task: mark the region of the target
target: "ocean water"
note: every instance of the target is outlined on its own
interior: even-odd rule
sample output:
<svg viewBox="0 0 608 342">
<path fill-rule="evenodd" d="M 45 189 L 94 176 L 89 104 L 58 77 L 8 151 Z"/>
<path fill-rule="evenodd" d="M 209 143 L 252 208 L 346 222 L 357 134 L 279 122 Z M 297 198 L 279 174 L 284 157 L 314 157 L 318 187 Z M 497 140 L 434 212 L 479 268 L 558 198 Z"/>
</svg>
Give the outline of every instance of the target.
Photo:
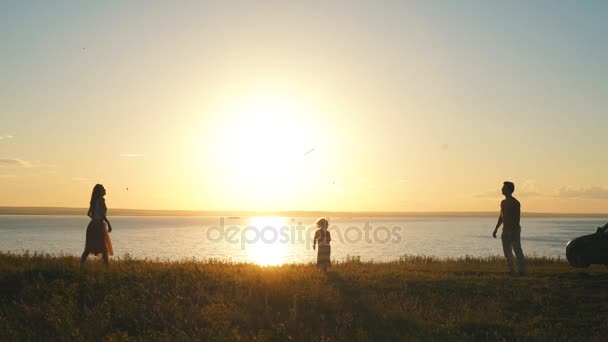
<svg viewBox="0 0 608 342">
<path fill-rule="evenodd" d="M 262 217 L 225 218 L 221 217 L 111 217 L 113 231 L 110 235 L 116 256 L 129 255 L 134 258 L 170 260 L 191 259 L 218 259 L 237 262 L 250 262 L 265 265 L 314 261 L 317 253 L 312 250 L 312 237 L 314 233 L 314 218 Z M 497 218 L 474 218 L 454 217 L 430 218 L 426 217 L 388 218 L 358 218 L 330 218 L 330 231 L 332 239 L 332 258 L 342 260 L 349 256 L 355 256 L 363 260 L 390 261 L 405 255 L 427 255 L 441 257 L 479 256 L 502 255 L 500 236 L 494 240 L 491 235 Z M 40 252 L 58 255 L 70 255 L 79 256 L 83 250 L 88 217 L 74 216 L 10 216 L 0 216 L 0 251 L 13 253 Z M 595 218 L 522 218 L 522 246 L 526 255 L 565 257 L 565 245 L 569 239 L 594 232 L 596 227 L 604 225 L 606 221 Z"/>
</svg>

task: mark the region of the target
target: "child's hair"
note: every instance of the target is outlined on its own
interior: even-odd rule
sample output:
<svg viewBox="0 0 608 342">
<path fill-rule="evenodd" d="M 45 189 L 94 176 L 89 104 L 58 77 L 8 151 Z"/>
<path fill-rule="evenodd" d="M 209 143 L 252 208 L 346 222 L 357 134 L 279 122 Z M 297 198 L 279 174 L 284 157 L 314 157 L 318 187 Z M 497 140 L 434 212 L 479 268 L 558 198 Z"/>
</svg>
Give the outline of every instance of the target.
<svg viewBox="0 0 608 342">
<path fill-rule="evenodd" d="M 322 228 L 328 229 L 328 220 L 324 218 L 319 218 L 315 223 L 317 227 Z"/>
</svg>

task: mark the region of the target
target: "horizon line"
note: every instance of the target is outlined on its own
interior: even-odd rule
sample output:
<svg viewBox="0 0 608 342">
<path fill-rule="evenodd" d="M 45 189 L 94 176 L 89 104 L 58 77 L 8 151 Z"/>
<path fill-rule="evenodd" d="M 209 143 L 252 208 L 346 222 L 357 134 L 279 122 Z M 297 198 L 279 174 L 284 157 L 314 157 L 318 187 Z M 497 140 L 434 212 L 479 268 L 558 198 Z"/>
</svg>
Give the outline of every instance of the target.
<svg viewBox="0 0 608 342">
<path fill-rule="evenodd" d="M 390 217 L 411 216 L 440 216 L 447 217 L 451 216 L 472 217 L 494 217 L 498 215 L 498 211 L 381 211 L 367 210 L 345 211 L 310 210 L 199 210 L 177 209 L 140 209 L 116 208 L 111 210 L 111 216 L 291 216 L 295 214 L 303 216 L 323 216 L 350 217 L 379 216 Z M 77 215 L 86 214 L 87 207 L 59 207 L 15 206 L 0 206 L 0 215 Z M 608 213 L 587 212 L 522 212 L 522 216 L 535 217 L 599 217 L 608 217 Z"/>
</svg>

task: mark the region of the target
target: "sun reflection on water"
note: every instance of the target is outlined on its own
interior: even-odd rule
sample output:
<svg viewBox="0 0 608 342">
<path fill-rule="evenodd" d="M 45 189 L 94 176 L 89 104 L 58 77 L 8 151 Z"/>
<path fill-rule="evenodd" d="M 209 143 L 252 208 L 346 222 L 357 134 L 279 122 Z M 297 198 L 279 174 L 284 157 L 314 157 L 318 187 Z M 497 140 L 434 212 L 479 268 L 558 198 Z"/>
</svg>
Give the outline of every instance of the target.
<svg viewBox="0 0 608 342">
<path fill-rule="evenodd" d="M 287 245 L 281 242 L 280 235 L 281 227 L 287 226 L 287 222 L 285 218 L 281 217 L 267 216 L 269 217 L 258 216 L 260 217 L 252 217 L 249 221 L 249 226 L 254 227 L 260 234 L 255 241 L 247 244 L 246 247 L 247 253 L 251 261 L 262 266 L 275 266 L 285 263 Z"/>
</svg>

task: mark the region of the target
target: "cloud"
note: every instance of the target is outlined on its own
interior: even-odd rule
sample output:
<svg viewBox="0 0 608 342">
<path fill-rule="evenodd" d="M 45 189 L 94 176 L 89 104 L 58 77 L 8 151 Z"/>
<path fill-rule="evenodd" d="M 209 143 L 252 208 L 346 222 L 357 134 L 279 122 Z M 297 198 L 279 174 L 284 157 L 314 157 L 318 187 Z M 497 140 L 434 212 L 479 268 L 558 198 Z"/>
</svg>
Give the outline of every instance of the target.
<svg viewBox="0 0 608 342">
<path fill-rule="evenodd" d="M 5 139 L 11 139 L 15 136 L 11 135 L 0 135 L 0 140 Z"/>
<path fill-rule="evenodd" d="M 551 195 L 533 191 L 518 191 L 516 187 L 516 190 L 513 196 L 518 197 L 547 197 L 551 196 Z M 477 198 L 502 198 L 503 196 L 500 189 L 499 190 L 489 191 L 481 193 L 475 194 L 474 197 Z"/>
<path fill-rule="evenodd" d="M 539 189 L 535 180 L 525 180 L 520 183 L 515 183 L 515 191 L 514 196 L 519 197 L 546 197 L 551 195 L 547 194 L 543 194 Z M 495 190 L 488 191 L 473 195 L 476 198 L 499 198 L 503 196 L 501 190 L 502 184 L 499 184 Z"/>
<path fill-rule="evenodd" d="M 0 167 L 32 167 L 32 163 L 30 162 L 19 159 L 0 159 Z"/>
<path fill-rule="evenodd" d="M 588 187 L 581 187 L 577 188 L 573 187 L 563 187 L 558 190 L 556 196 L 560 198 L 565 198 L 569 199 L 573 198 L 592 199 L 608 199 L 608 188 L 597 186 L 590 186 Z"/>
<path fill-rule="evenodd" d="M 143 157 L 144 155 L 145 154 L 133 153 L 122 153 L 124 154 L 120 154 L 120 157 L 130 158 L 134 158 Z"/>
<path fill-rule="evenodd" d="M 0 159 L 0 168 L 4 167 L 7 168 L 53 168 L 57 165 L 49 164 L 45 164 L 39 161 L 28 161 L 16 158 L 14 159 Z"/>
<path fill-rule="evenodd" d="M 523 180 L 518 186 L 516 183 L 516 194 L 521 197 L 542 197 L 546 196 L 540 191 L 536 181 L 534 180 Z"/>
<path fill-rule="evenodd" d="M 539 197 L 559 199 L 608 199 L 608 188 L 600 186 L 577 187 L 569 186 L 560 188 L 552 192 L 543 192 L 538 190 L 534 181 L 524 186 L 518 191 L 516 183 L 516 191 L 514 195 L 517 197 Z M 490 191 L 474 195 L 477 198 L 496 198 L 502 196 L 499 189 L 494 191 Z"/>
</svg>

